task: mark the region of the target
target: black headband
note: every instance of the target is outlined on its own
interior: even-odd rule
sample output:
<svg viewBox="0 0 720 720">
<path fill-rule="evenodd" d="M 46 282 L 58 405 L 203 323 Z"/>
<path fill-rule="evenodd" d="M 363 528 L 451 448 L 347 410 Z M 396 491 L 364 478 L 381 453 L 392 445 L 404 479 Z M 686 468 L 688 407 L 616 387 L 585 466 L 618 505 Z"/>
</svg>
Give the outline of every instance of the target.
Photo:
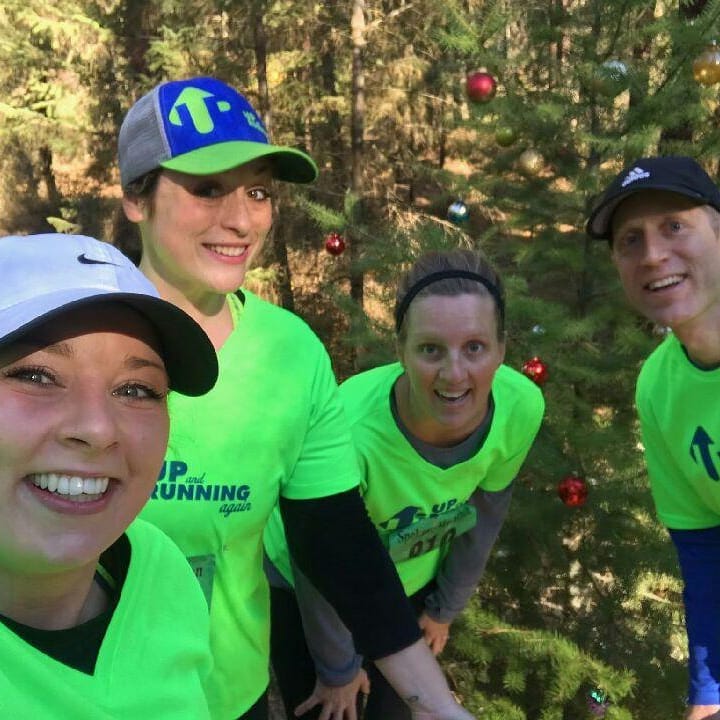
<svg viewBox="0 0 720 720">
<path fill-rule="evenodd" d="M 407 292 L 397 307 L 395 313 L 396 332 L 399 332 L 402 322 L 410 304 L 419 292 L 431 284 L 445 279 L 462 278 L 473 280 L 483 285 L 493 297 L 498 307 L 501 325 L 502 329 L 504 325 L 504 316 L 505 310 L 503 298 L 498 287 L 485 277 L 473 271 L 457 269 L 449 269 L 429 274 L 416 282 Z"/>
</svg>

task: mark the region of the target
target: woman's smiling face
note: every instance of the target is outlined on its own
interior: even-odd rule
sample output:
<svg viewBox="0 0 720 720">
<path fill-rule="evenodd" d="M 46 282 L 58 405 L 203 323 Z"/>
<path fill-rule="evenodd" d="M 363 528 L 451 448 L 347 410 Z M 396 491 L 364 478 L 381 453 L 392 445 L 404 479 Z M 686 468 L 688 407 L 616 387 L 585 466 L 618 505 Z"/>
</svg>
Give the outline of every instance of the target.
<svg viewBox="0 0 720 720">
<path fill-rule="evenodd" d="M 168 379 L 152 326 L 132 309 L 122 304 L 105 304 L 101 313 L 93 306 L 68 311 L 0 351 L 0 575 L 47 573 L 90 564 L 123 533 L 149 498 L 165 453 L 169 424 L 166 403 Z"/>
<path fill-rule="evenodd" d="M 494 375 L 504 358 L 505 344 L 499 339 L 494 299 L 488 294 L 462 294 L 453 296 L 429 295 L 417 298 L 411 304 L 404 321 L 405 331 L 398 348 L 407 379 L 407 394 L 410 430 L 427 442 L 439 445 L 451 445 L 461 441 L 475 430 L 487 414 L 489 397 Z"/>
</svg>

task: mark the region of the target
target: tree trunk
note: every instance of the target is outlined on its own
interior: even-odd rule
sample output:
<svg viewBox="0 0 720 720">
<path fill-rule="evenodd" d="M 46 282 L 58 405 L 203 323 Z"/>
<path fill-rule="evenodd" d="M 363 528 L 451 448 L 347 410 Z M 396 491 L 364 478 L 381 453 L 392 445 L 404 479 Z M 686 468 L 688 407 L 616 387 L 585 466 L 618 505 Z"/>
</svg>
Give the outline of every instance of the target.
<svg viewBox="0 0 720 720">
<path fill-rule="evenodd" d="M 350 190 L 358 202 L 354 204 L 356 217 L 360 210 L 363 187 L 364 120 L 365 112 L 364 81 L 364 66 L 365 28 L 366 24 L 364 0 L 353 0 L 353 9 L 351 21 L 352 52 L 351 145 L 351 177 Z M 357 263 L 360 257 L 360 240 L 358 236 L 350 238 L 349 244 L 351 265 L 350 276 L 351 296 L 361 312 L 364 307 L 364 279 L 362 271 L 357 270 Z"/>
<path fill-rule="evenodd" d="M 42 145 L 39 149 L 39 163 L 41 176 L 46 187 L 47 195 L 52 214 L 57 215 L 59 212 L 62 198 L 57 186 L 54 174 L 53 165 L 53 156 L 51 148 L 47 145 Z"/>
<path fill-rule="evenodd" d="M 688 124 L 684 123 L 679 126 L 663 129 L 659 143 L 659 152 L 662 154 L 668 151 L 673 152 L 672 143 L 676 141 L 692 141 L 692 129 Z M 681 18 L 687 22 L 693 21 L 702 13 L 708 0 L 694 0 L 685 4 L 680 3 L 679 12 Z M 698 94 L 698 89 L 695 83 L 691 81 L 687 85 L 686 94 L 688 107 L 696 102 Z M 673 41 L 673 47 L 672 56 L 677 59 L 684 56 L 686 52 L 684 47 L 678 47 L 678 41 L 676 37 Z"/>
<path fill-rule="evenodd" d="M 267 78 L 267 37 L 264 24 L 265 0 L 254 0 L 252 7 L 252 24 L 257 74 L 259 101 L 259 112 L 269 133 L 271 129 L 271 108 Z M 282 307 L 294 312 L 294 300 L 285 234 L 275 223 L 276 227 L 271 233 L 269 238 L 272 261 L 280 267 L 276 279 Z M 281 204 L 279 197 L 274 204 L 274 218 L 278 218 Z"/>
</svg>

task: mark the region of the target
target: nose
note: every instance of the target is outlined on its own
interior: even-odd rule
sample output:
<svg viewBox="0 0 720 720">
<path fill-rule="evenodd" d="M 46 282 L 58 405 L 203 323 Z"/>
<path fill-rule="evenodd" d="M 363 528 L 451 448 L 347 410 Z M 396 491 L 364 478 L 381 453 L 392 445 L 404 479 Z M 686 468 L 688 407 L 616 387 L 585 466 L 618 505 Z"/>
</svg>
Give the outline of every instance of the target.
<svg viewBox="0 0 720 720">
<path fill-rule="evenodd" d="M 222 210 L 223 214 L 222 221 L 224 226 L 243 238 L 250 232 L 251 224 L 249 201 L 244 187 L 238 187 L 225 195 Z"/>
<path fill-rule="evenodd" d="M 651 230 L 647 230 L 645 234 L 643 246 L 643 262 L 648 265 L 655 265 L 664 261 L 668 256 L 669 247 L 668 243 L 659 231 Z"/>
<path fill-rule="evenodd" d="M 100 453 L 113 447 L 118 442 L 118 428 L 113 408 L 113 398 L 105 391 L 91 386 L 76 390 L 72 398 L 67 399 L 64 416 L 60 431 L 60 439 L 62 443 L 80 448 L 89 453 Z"/>
<path fill-rule="evenodd" d="M 446 354 L 441 370 L 442 379 L 449 384 L 460 382 L 466 378 L 467 371 L 464 359 L 460 352 L 451 351 Z"/>
</svg>

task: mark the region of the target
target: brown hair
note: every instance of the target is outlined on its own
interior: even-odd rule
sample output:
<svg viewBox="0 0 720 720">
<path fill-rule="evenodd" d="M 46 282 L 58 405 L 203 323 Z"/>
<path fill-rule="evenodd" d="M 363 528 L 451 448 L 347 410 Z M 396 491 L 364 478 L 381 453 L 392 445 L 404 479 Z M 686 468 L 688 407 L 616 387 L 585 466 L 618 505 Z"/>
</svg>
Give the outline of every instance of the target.
<svg viewBox="0 0 720 720">
<path fill-rule="evenodd" d="M 138 266 L 142 255 L 142 243 L 140 233 L 137 224 L 128 220 L 121 205 L 115 212 L 112 231 L 112 243 Z M 146 199 L 150 214 L 154 212 L 154 194 L 162 168 L 157 167 L 127 184 L 123 189 L 124 194 L 129 197 Z"/>
<path fill-rule="evenodd" d="M 397 322 L 397 336 L 400 343 L 404 342 L 406 335 L 405 313 L 415 298 L 435 295 L 454 296 L 465 294 L 485 295 L 493 298 L 498 338 L 501 342 L 505 336 L 504 313 L 504 289 L 499 275 L 484 255 L 477 250 L 456 249 L 444 251 L 432 251 L 421 256 L 401 278 L 396 295 L 395 314 Z M 475 277 L 441 277 L 416 291 L 416 286 L 423 286 L 432 275 L 454 272 L 467 273 Z"/>
</svg>

